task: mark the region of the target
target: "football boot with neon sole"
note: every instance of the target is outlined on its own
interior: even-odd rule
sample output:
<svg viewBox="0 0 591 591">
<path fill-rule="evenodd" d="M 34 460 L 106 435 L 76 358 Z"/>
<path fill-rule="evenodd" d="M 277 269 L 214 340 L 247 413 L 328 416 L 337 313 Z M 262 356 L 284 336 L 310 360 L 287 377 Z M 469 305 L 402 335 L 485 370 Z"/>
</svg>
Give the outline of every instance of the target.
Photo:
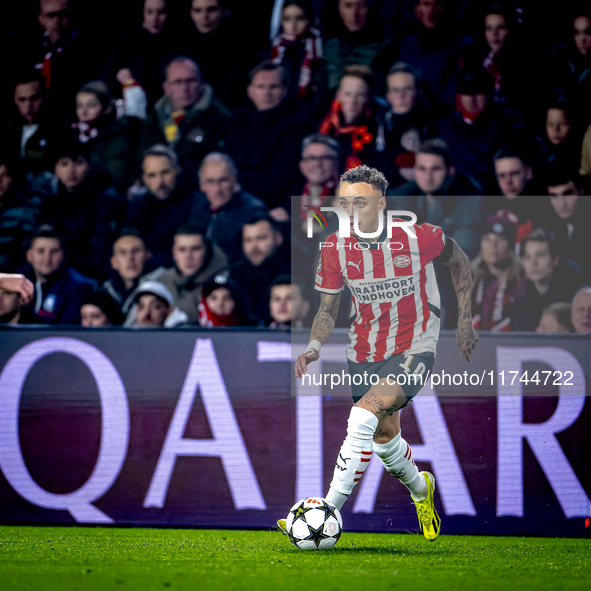
<svg viewBox="0 0 591 591">
<path fill-rule="evenodd" d="M 428 493 L 426 498 L 420 502 L 413 499 L 417 512 L 420 527 L 423 534 L 427 540 L 434 541 L 439 537 L 441 528 L 441 520 L 435 508 L 434 500 L 435 480 L 434 476 L 428 472 L 424 471 L 419 473 L 426 479 L 428 489 Z"/>
</svg>

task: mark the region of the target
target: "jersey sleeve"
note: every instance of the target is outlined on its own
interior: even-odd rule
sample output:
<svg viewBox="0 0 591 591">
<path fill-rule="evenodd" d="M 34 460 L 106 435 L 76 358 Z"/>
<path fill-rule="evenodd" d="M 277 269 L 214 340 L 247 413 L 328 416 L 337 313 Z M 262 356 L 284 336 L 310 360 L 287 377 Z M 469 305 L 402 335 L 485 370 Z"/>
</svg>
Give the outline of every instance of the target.
<svg viewBox="0 0 591 591">
<path fill-rule="evenodd" d="M 339 260 L 338 251 L 335 244 L 330 246 L 326 245 L 321 249 L 321 253 L 319 260 L 315 278 L 315 289 L 318 291 L 333 294 L 340 293 L 344 288 L 345 283 L 341 272 Z"/>
<path fill-rule="evenodd" d="M 419 249 L 421 262 L 421 266 L 424 266 L 440 255 L 444 248 L 446 243 L 446 238 L 441 227 L 426 223 L 413 226 L 416 232 L 419 245 Z"/>
</svg>

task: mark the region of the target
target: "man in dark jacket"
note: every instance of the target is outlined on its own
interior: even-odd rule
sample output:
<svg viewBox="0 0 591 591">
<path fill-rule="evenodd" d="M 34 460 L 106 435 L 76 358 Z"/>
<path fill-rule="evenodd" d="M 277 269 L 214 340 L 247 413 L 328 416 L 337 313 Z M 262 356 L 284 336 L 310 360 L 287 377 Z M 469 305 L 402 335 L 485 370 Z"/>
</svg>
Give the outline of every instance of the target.
<svg viewBox="0 0 591 591">
<path fill-rule="evenodd" d="M 538 228 L 523 239 L 520 248 L 521 261 L 525 271 L 526 279 L 521 293 L 516 296 L 514 303 L 514 330 L 535 330 L 541 318 L 543 309 L 553 303 L 560 302 L 570 302 L 577 291 L 583 285 L 582 274 L 578 265 L 570 259 L 560 256 L 557 251 L 555 238 L 551 231 Z"/>
<path fill-rule="evenodd" d="M 451 152 L 455 155 L 458 166 L 477 181 L 487 194 L 494 194 L 496 190 L 493 165 L 493 154 L 506 142 L 519 140 L 522 128 L 518 114 L 504 109 L 492 100 L 494 89 L 494 80 L 491 74 L 483 68 L 464 68 L 458 71 L 457 79 L 458 95 L 458 111 L 452 116 L 439 122 L 439 134 L 447 143 Z"/>
<path fill-rule="evenodd" d="M 113 188 L 110 175 L 98 165 L 90 165 L 88 150 L 85 145 L 74 142 L 63 143 L 55 152 L 54 171 L 59 181 L 56 193 L 44 197 L 39 222 L 52 224 L 67 237 L 66 250 L 69 263 L 85 275 L 100 279 L 108 277 L 108 260 L 110 247 L 120 227 L 125 215 L 125 203 Z"/>
<path fill-rule="evenodd" d="M 237 173 L 235 165 L 231 158 L 225 154 L 215 152 L 208 155 L 203 161 L 199 170 L 199 180 L 201 192 L 197 196 L 191 218 L 196 223 L 206 228 L 206 238 L 216 243 L 226 255 L 230 266 L 240 258 L 242 226 L 253 214 L 266 212 L 266 205 L 255 197 L 245 192 L 237 182 Z"/>
<path fill-rule="evenodd" d="M 44 170 L 49 166 L 48 156 L 53 145 L 60 136 L 67 132 L 67 127 L 63 120 L 50 114 L 48 108 L 46 98 L 45 80 L 41 74 L 33 70 L 22 73 L 15 81 L 13 98 L 14 104 L 6 120 L 2 122 L 1 132 L 3 145 L 1 149 L 14 159 L 20 158 L 24 172 Z"/>
<path fill-rule="evenodd" d="M 557 251 L 560 255 L 573 259 L 580 267 L 584 275 L 585 284 L 591 284 L 591 258 L 589 254 L 591 250 L 591 233 L 588 227 L 588 221 L 591 217 L 591 197 L 583 195 L 583 190 L 579 176 L 576 170 L 561 166 L 557 166 L 549 169 L 546 173 L 547 192 L 549 196 L 545 198 L 534 216 L 534 226 L 544 228 L 552 231 L 556 237 Z"/>
<path fill-rule="evenodd" d="M 103 283 L 102 288 L 116 303 L 124 315 L 128 312 L 132 302 L 131 294 L 137 287 L 140 281 L 146 272 L 147 264 L 151 257 L 151 253 L 147 250 L 144 240 L 138 231 L 132 228 L 123 228 L 112 245 L 111 268 L 111 277 Z"/>
<path fill-rule="evenodd" d="M 160 268 L 147 275 L 145 281 L 153 280 L 160 282 L 168 288 L 173 295 L 175 305 L 182 311 L 186 313 L 189 322 L 197 322 L 199 318 L 199 306 L 201 302 L 202 288 L 205 282 L 218 276 L 228 277 L 227 260 L 221 248 L 205 238 L 204 230 L 197 225 L 189 223 L 182 226 L 176 231 L 173 241 L 172 252 L 174 266 L 168 269 Z"/>
<path fill-rule="evenodd" d="M 269 318 L 269 303 L 266 296 L 274 279 L 279 275 L 291 275 L 290 254 L 290 249 L 276 223 L 270 216 L 254 216 L 244 225 L 242 235 L 242 258 L 232 266 L 230 275 L 239 286 L 242 300 L 247 311 L 254 319 L 267 322 Z"/>
<path fill-rule="evenodd" d="M 224 150 L 233 158 L 239 171 L 239 180 L 244 190 L 257 196 L 271 209 L 280 205 L 291 189 L 297 178 L 298 170 L 297 166 L 301 141 L 308 131 L 312 131 L 309 121 L 302 113 L 295 112 L 290 102 L 284 99 L 286 92 L 282 77 L 283 70 L 281 66 L 268 62 L 264 62 L 252 70 L 247 91 L 249 102 L 232 116 L 223 143 Z"/>
<path fill-rule="evenodd" d="M 155 265 L 170 266 L 172 262 L 170 251 L 173 236 L 177 228 L 189 219 L 194 205 L 196 185 L 191 175 L 184 173 L 179 165 L 177 156 L 171 148 L 163 145 L 156 145 L 144 152 L 142 164 L 142 179 L 147 191 L 143 194 L 134 197 L 129 206 L 125 226 L 137 229 L 143 237 L 147 247 L 153 255 Z"/>
<path fill-rule="evenodd" d="M 17 268 L 24 264 L 23 245 L 26 238 L 34 231 L 41 204 L 41 199 L 26 190 L 24 181 L 20 173 L 20 168 L 15 160 L 0 155 L 0 272 L 15 272 Z"/>
<path fill-rule="evenodd" d="M 203 157 L 211 151 L 217 149 L 230 115 L 230 111 L 215 99 L 212 87 L 203 82 L 198 65 L 187 57 L 181 56 L 173 59 L 165 69 L 164 96 L 156 103 L 152 114 L 147 121 L 140 142 L 140 149 L 145 150 L 156 144 L 165 144 L 176 152 L 183 167 L 196 171 Z"/>
<path fill-rule="evenodd" d="M 27 260 L 29 264 L 20 272 L 35 284 L 35 293 L 32 301 L 28 308 L 31 322 L 45 324 L 80 324 L 80 309 L 85 300 L 97 286 L 97 282 L 82 275 L 65 262 L 64 239 L 62 235 L 49 225 L 40 226 L 30 241 L 30 245 L 27 251 Z"/>
<path fill-rule="evenodd" d="M 378 113 L 379 123 L 376 140 L 373 148 L 367 156 L 369 162 L 385 174 L 391 187 L 395 188 L 414 179 L 414 156 L 423 141 L 434 135 L 434 119 L 429 111 L 427 103 L 418 84 L 419 73 L 414 67 L 402 62 L 397 62 L 390 68 L 386 77 L 388 107 Z"/>
<path fill-rule="evenodd" d="M 477 254 L 480 234 L 477 225 L 483 221 L 480 211 L 482 189 L 473 181 L 457 169 L 447 146 L 441 139 L 432 139 L 423 143 L 415 155 L 415 180 L 395 189 L 390 193 L 397 209 L 405 209 L 415 212 L 418 218 L 418 223 L 428 222 L 442 227 L 447 235 L 453 238 L 469 256 Z"/>
</svg>

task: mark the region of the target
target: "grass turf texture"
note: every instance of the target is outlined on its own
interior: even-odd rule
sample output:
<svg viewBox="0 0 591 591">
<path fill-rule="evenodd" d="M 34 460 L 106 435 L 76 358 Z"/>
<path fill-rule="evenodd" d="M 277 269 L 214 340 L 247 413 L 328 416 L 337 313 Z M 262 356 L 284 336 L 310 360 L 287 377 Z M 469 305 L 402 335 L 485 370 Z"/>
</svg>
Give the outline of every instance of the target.
<svg viewBox="0 0 591 591">
<path fill-rule="evenodd" d="M 505 537 L 442 536 L 434 543 L 427 542 L 422 536 L 405 534 L 365 534 L 345 533 L 334 549 L 316 552 L 298 550 L 279 532 L 249 531 L 147 529 L 0 526 L 0 587 L 3 591 L 104 590 L 147 590 L 264 589 L 321 589 L 325 591 L 352 589 L 383 589 L 436 590 L 451 587 L 456 591 L 463 589 L 494 590 L 508 587 L 525 591 L 589 589 L 591 582 L 591 541 L 586 539 L 512 538 Z"/>
</svg>

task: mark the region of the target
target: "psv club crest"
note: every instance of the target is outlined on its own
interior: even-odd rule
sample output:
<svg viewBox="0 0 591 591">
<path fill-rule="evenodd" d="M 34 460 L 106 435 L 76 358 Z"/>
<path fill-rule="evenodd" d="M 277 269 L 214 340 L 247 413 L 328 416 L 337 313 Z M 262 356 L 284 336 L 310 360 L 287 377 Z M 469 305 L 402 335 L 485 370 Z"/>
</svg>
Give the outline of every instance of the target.
<svg viewBox="0 0 591 591">
<path fill-rule="evenodd" d="M 400 268 L 404 268 L 411 264 L 411 260 L 410 256 L 406 255 L 399 255 L 393 258 L 393 262 L 395 266 Z"/>
</svg>

